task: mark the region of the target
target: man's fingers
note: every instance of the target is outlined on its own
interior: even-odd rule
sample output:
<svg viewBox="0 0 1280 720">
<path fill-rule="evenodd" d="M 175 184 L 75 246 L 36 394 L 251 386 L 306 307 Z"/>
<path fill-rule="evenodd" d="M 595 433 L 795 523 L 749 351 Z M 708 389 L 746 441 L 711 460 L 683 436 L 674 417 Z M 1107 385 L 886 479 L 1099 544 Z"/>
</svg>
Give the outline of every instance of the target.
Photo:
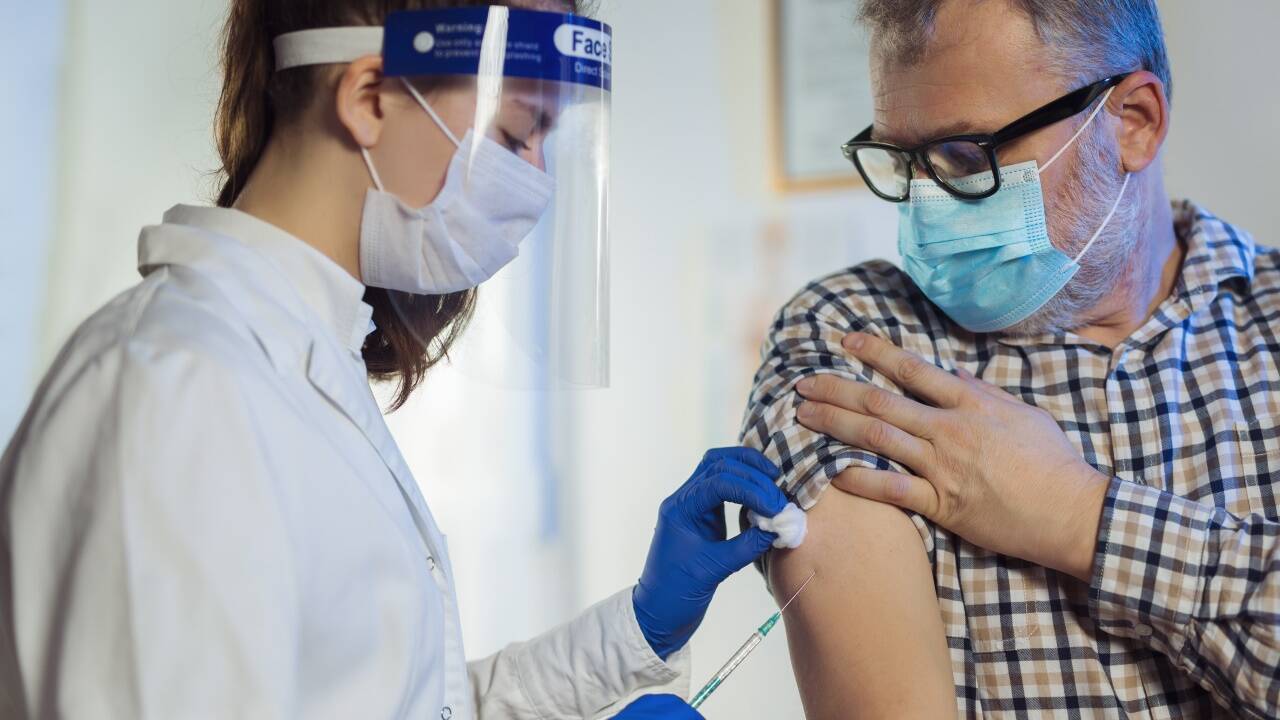
<svg viewBox="0 0 1280 720">
<path fill-rule="evenodd" d="M 863 449 L 892 459 L 909 466 L 921 473 L 928 473 L 929 444 L 923 440 L 902 430 L 887 422 L 831 405 L 806 400 L 797 411 L 797 420 L 809 429 L 832 437 L 848 445 Z"/>
<path fill-rule="evenodd" d="M 881 419 L 917 437 L 929 439 L 932 428 L 938 424 L 938 411 L 890 391 L 870 384 L 829 374 L 819 374 L 800 381 L 796 386 L 799 393 L 808 400 L 836 406 L 856 413 Z"/>
<path fill-rule="evenodd" d="M 832 480 L 832 484 L 841 491 L 869 499 L 890 504 L 919 513 L 930 519 L 935 519 L 939 508 L 937 492 L 929 482 L 921 478 L 894 472 L 858 467 L 849 467 Z"/>
<path fill-rule="evenodd" d="M 955 372 L 956 376 L 964 380 L 976 389 L 1002 400 L 1020 402 L 1020 400 L 999 387 L 981 380 L 966 370 L 957 367 Z"/>
<path fill-rule="evenodd" d="M 971 391 L 966 382 L 935 366 L 915 354 L 905 351 L 882 339 L 863 333 L 851 333 L 843 339 L 843 347 L 857 358 L 885 375 L 901 387 L 939 407 L 950 408 L 957 406 L 965 394 Z"/>
</svg>

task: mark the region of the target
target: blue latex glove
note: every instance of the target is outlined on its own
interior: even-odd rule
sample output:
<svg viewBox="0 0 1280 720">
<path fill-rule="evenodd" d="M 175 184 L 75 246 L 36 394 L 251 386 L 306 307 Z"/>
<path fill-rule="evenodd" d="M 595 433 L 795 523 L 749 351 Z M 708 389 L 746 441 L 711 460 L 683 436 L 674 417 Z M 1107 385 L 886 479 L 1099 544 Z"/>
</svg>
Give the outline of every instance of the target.
<svg viewBox="0 0 1280 720">
<path fill-rule="evenodd" d="M 663 694 L 659 695 L 645 695 L 630 704 L 618 715 L 614 716 L 614 720 L 703 720 L 703 716 L 683 700 L 675 695 Z"/>
<path fill-rule="evenodd" d="M 777 536 L 753 527 L 727 541 L 724 502 L 742 504 L 763 517 L 773 517 L 785 507 L 787 499 L 774 483 L 780 471 L 759 452 L 742 447 L 708 451 L 690 479 L 661 504 L 657 526 L 642 574 L 632 596 L 637 618 L 644 636 L 662 660 L 685 645 L 700 624 L 719 584 L 763 554 Z"/>
</svg>

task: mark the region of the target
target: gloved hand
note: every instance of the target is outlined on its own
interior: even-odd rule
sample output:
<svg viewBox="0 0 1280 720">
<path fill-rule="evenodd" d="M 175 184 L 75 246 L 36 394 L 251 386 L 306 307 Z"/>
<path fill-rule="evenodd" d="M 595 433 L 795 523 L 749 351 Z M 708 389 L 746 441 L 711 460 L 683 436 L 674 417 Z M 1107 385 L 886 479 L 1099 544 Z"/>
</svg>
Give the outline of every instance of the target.
<svg viewBox="0 0 1280 720">
<path fill-rule="evenodd" d="M 701 622 L 719 584 L 763 554 L 777 536 L 754 527 L 727 541 L 724 502 L 736 502 L 765 517 L 773 517 L 785 507 L 787 499 L 774 483 L 781 472 L 759 452 L 741 447 L 708 451 L 690 479 L 662 503 L 655 533 L 642 574 L 632 596 L 641 631 L 657 655 L 664 659 L 685 645 Z"/>
<path fill-rule="evenodd" d="M 680 698 L 674 695 L 666 694 L 644 695 L 627 706 L 622 712 L 615 716 L 613 720 L 703 720 L 703 716 Z"/>
</svg>

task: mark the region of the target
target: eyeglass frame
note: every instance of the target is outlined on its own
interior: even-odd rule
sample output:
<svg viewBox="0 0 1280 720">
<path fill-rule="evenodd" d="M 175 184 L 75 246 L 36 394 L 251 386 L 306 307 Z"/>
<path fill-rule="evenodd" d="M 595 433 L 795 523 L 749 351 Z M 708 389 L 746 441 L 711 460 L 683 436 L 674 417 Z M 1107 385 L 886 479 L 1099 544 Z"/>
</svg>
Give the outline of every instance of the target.
<svg viewBox="0 0 1280 720">
<path fill-rule="evenodd" d="M 918 162 L 929 177 L 950 194 L 963 200 L 980 200 L 992 196 L 1000 190 L 1001 182 L 996 152 L 999 147 L 1046 127 L 1084 112 L 1101 96 L 1134 73 L 1128 72 L 1108 77 L 1073 91 L 1030 112 L 991 134 L 961 134 L 935 139 L 910 149 L 888 143 L 870 140 L 874 123 L 840 147 L 845 158 L 854 164 L 869 189 L 882 199 L 896 203 L 906 202 L 910 197 L 911 180 L 915 178 L 915 167 Z M 982 149 L 986 154 L 994 180 L 992 187 L 979 193 L 972 194 L 961 192 L 940 177 L 928 156 L 928 150 L 938 145 L 955 142 L 970 142 Z M 908 180 L 906 190 L 900 198 L 880 191 L 868 175 L 857 156 L 858 149 L 876 149 L 903 154 L 908 158 Z"/>
</svg>

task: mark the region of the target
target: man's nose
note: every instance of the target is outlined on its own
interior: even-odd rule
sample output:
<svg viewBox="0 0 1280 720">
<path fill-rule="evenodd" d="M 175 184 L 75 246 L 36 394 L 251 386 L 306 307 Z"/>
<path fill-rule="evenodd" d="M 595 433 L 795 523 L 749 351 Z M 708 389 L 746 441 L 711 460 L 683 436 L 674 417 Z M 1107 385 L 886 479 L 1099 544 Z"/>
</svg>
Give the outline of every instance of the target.
<svg viewBox="0 0 1280 720">
<path fill-rule="evenodd" d="M 927 180 L 931 179 L 926 168 L 925 160 L 922 155 L 913 156 L 913 161 L 911 165 L 912 180 Z"/>
</svg>

